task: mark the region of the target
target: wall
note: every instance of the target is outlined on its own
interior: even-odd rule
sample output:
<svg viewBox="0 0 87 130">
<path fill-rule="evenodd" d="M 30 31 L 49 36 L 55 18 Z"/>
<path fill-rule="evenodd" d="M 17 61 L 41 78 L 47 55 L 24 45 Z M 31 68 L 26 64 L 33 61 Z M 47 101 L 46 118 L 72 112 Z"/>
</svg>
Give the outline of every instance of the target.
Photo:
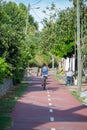
<svg viewBox="0 0 87 130">
<path fill-rule="evenodd" d="M 0 97 L 4 95 L 5 93 L 6 95 L 6 93 L 9 89 L 9 88 L 13 86 L 13 82 L 11 78 L 7 78 L 9 79 L 4 79 L 3 82 L 3 84 L 0 84 Z"/>
</svg>

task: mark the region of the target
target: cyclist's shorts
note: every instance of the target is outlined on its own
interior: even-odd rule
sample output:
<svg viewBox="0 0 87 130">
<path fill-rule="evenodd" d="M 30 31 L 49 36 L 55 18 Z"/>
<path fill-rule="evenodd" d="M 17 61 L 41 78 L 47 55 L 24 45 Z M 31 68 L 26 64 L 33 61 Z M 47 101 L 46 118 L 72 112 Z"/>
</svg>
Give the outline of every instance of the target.
<svg viewBox="0 0 87 130">
<path fill-rule="evenodd" d="M 42 77 L 47 79 L 48 77 L 49 76 L 44 76 Z"/>
<path fill-rule="evenodd" d="M 45 75 L 41 75 L 44 77 L 48 77 L 48 75 L 44 74 Z"/>
</svg>

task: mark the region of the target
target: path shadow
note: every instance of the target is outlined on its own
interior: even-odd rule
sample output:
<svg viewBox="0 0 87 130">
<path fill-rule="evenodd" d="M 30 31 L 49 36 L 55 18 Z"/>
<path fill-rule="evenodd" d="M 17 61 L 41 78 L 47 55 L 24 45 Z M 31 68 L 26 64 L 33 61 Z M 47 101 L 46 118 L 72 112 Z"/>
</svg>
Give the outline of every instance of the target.
<svg viewBox="0 0 87 130">
<path fill-rule="evenodd" d="M 22 103 L 22 101 L 20 101 L 16 104 L 13 114 L 12 112 L 13 120 L 13 126 L 7 130 L 36 130 L 37 127 L 37 130 L 39 130 L 40 126 L 45 125 L 43 124 L 47 124 L 47 122 L 50 122 L 50 116 L 49 112 L 47 111 L 49 111 L 49 107 L 39 106 L 41 105 L 35 105 L 33 101 L 33 103 Z M 69 109 L 64 110 L 56 109 L 53 108 L 54 113 L 50 115 L 53 116 L 54 116 L 55 120 L 55 122 L 74 122 L 72 123 L 79 122 L 87 122 L 87 116 L 79 114 L 78 112 L 81 110 L 85 109 L 86 107 L 82 105 L 81 106 L 73 107 Z M 87 129 L 87 124 L 86 127 Z M 84 128 L 85 130 L 85 127 Z"/>
<path fill-rule="evenodd" d="M 27 87 L 27 92 L 20 98 L 14 109 L 14 110 L 11 115 L 13 118 L 13 120 L 12 127 L 7 130 L 41 130 L 40 128 L 46 129 L 44 127 L 45 124 L 47 127 L 47 123 L 51 122 L 50 121 L 50 116 L 53 117 L 54 117 L 55 121 L 53 122 L 62 123 L 66 123 L 71 124 L 69 123 L 74 123 L 78 122 L 78 124 L 85 123 L 87 124 L 87 107 L 83 105 L 75 106 L 74 108 L 74 106 L 63 108 L 61 110 L 61 104 L 58 105 L 60 106 L 56 108 L 56 106 L 54 105 L 50 107 L 53 109 L 53 113 L 49 113 L 49 105 L 44 105 L 44 102 L 46 102 L 47 97 L 44 97 L 45 94 L 46 96 L 46 89 L 45 92 L 42 88 L 41 84 L 39 82 L 42 79 L 39 77 L 33 77 L 34 82 L 35 81 L 39 81 L 37 83 L 33 84 L 30 84 L 28 88 Z M 53 87 L 54 83 L 52 82 L 50 82 L 51 78 L 49 81 L 49 84 L 51 84 L 51 87 L 48 86 L 48 90 L 53 91 L 55 91 L 59 89 L 60 88 L 56 85 L 61 85 L 57 83 Z M 34 93 L 35 91 L 34 95 L 30 95 L 33 93 L 29 93 L 33 91 Z M 85 126 L 87 129 L 87 125 L 85 125 L 84 128 L 85 130 Z M 38 92 L 41 91 L 40 93 Z M 67 103 L 66 105 L 68 105 Z M 64 89 L 64 86 L 63 87 Z M 35 96 L 36 95 L 38 96 Z M 42 95 L 44 96 L 41 96 Z M 80 112 L 81 111 L 83 112 Z"/>
<path fill-rule="evenodd" d="M 28 92 L 37 91 L 43 91 L 42 82 L 42 77 L 31 76 L 30 79 L 29 88 L 27 90 Z M 58 87 L 54 87 L 54 84 L 53 87 L 49 87 L 51 86 L 48 84 L 52 84 L 52 82 L 50 78 L 47 80 L 47 89 L 45 90 L 49 89 L 47 90 L 53 90 L 54 91 L 58 90 Z M 32 86 L 33 86 L 33 87 L 32 88 Z"/>
</svg>

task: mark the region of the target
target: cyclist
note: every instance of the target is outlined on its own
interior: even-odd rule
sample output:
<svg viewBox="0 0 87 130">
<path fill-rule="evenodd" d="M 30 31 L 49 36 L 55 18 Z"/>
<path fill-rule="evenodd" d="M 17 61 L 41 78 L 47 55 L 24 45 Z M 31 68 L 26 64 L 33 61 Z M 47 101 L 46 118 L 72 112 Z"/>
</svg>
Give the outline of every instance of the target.
<svg viewBox="0 0 87 130">
<path fill-rule="evenodd" d="M 44 86 L 43 90 L 44 89 L 45 91 L 46 87 L 45 89 L 46 85 L 47 84 L 44 85 L 45 80 L 47 80 L 48 74 L 48 68 L 45 63 L 44 65 L 43 63 L 42 71 L 41 69 L 42 73 L 42 78 L 43 76 L 42 81 L 42 86 Z"/>
</svg>

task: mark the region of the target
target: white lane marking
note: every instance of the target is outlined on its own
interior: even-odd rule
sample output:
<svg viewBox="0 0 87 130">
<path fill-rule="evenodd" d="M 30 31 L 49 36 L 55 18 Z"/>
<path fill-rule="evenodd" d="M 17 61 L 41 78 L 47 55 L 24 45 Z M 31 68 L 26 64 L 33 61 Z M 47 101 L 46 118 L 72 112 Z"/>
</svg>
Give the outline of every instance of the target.
<svg viewBox="0 0 87 130">
<path fill-rule="evenodd" d="M 49 94 L 49 91 L 46 92 Z"/>
<path fill-rule="evenodd" d="M 53 112 L 53 108 L 52 110 L 50 107 L 49 112 Z"/>
<path fill-rule="evenodd" d="M 49 103 L 49 106 L 53 105 L 51 104 L 53 103 Z"/>
<path fill-rule="evenodd" d="M 55 128 L 51 128 L 51 130 L 57 130 Z"/>
<path fill-rule="evenodd" d="M 50 100 L 52 99 L 48 98 L 49 101 L 52 101 Z"/>
<path fill-rule="evenodd" d="M 54 121 L 54 117 L 50 117 L 50 121 L 53 122 Z M 51 109 L 50 107 L 49 112 L 51 112 L 52 114 L 53 110 L 52 107 Z M 48 95 L 48 97 L 50 97 L 49 92 L 50 91 L 47 91 Z M 57 130 L 55 128 L 51 128 L 51 130 Z M 49 106 L 53 105 L 51 104 L 53 103 L 49 103 Z M 52 99 L 48 98 L 49 101 Z"/>
<path fill-rule="evenodd" d="M 53 122 L 54 121 L 54 117 L 50 117 L 50 121 Z"/>
</svg>

